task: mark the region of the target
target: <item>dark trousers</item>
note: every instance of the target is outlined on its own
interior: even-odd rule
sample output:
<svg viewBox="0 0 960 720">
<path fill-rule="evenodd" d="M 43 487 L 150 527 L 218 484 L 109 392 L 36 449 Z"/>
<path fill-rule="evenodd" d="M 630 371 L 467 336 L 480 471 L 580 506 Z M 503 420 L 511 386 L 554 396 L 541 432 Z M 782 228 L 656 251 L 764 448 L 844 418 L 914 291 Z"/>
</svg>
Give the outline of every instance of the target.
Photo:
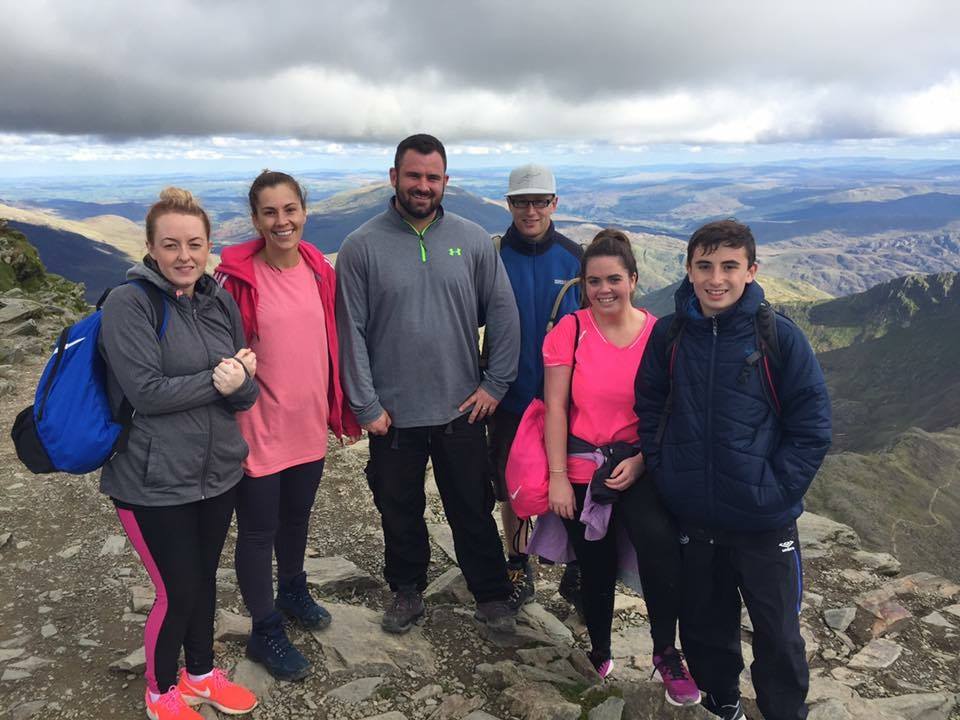
<svg viewBox="0 0 960 720">
<path fill-rule="evenodd" d="M 679 533 L 671 515 L 662 503 L 654 482 L 647 476 L 643 476 L 622 494 L 615 506 L 615 515 L 623 525 L 637 554 L 639 574 L 648 611 L 655 655 L 676 644 L 676 629 L 682 606 L 682 560 Z"/>
<path fill-rule="evenodd" d="M 484 423 L 469 424 L 465 414 L 445 426 L 406 428 L 391 427 L 385 436 L 369 436 L 370 458 L 366 472 L 376 506 L 381 515 L 385 549 L 384 577 L 394 591 L 402 587 L 425 588 L 430 549 L 427 528 L 424 519 L 425 504 L 424 475 L 428 458 L 432 461 L 435 478 L 447 520 L 452 530 L 456 556 L 469 588 L 478 602 L 507 599 L 510 591 L 499 533 L 491 513 L 494 505 L 493 491 L 489 479 Z"/>
<path fill-rule="evenodd" d="M 231 490 L 219 496 L 184 505 L 157 507 L 136 506 L 114 501 L 121 524 L 143 563 L 155 587 L 156 599 L 145 624 L 144 635 L 147 686 L 152 692 L 163 693 L 177 683 L 177 667 L 181 646 L 184 650 L 187 672 L 203 675 L 213 669 L 213 638 L 216 597 L 216 570 L 234 509 L 235 491 Z"/>
<path fill-rule="evenodd" d="M 809 712 L 805 702 L 809 681 L 809 673 L 799 621 L 800 604 L 802 599 L 802 568 L 796 522 L 780 530 L 761 533 L 713 533 L 684 529 L 690 540 L 683 545 L 684 571 L 686 579 L 684 620 L 680 627 L 682 644 L 693 676 L 700 688 L 724 702 L 734 702 L 739 696 L 739 676 L 743 666 L 740 641 L 741 595 L 754 626 L 752 676 L 759 710 L 767 720 L 804 720 Z"/>
<path fill-rule="evenodd" d="M 286 581 L 302 573 L 310 515 L 325 463 L 321 460 L 291 467 L 274 474 L 258 477 L 244 476 L 237 488 L 237 508 L 238 534 L 235 555 L 235 565 L 238 583 L 242 596 L 254 622 L 262 621 L 274 611 L 274 596 L 272 558 L 276 555 L 278 580 Z"/>
<path fill-rule="evenodd" d="M 617 513 L 612 513 L 608 531 L 603 538 L 591 541 L 585 538 L 586 526 L 579 521 L 587 489 L 587 484 L 573 484 L 576 501 L 576 514 L 573 520 L 563 519 L 570 542 L 580 565 L 581 593 L 584 618 L 595 654 L 605 658 L 611 657 L 611 631 L 618 563 L 615 522 Z"/>
</svg>

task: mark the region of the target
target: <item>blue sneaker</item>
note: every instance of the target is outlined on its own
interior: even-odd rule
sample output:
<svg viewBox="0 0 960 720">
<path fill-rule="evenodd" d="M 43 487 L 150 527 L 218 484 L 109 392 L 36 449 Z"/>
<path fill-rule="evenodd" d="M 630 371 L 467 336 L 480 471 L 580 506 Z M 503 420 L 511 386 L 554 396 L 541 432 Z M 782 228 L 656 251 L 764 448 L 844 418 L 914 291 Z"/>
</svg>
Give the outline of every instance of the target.
<svg viewBox="0 0 960 720">
<path fill-rule="evenodd" d="M 308 629 L 324 629 L 331 624 L 331 615 L 325 608 L 315 602 L 307 590 L 306 573 L 302 572 L 287 581 L 278 581 L 278 590 L 275 602 L 275 607 L 289 617 Z"/>
<path fill-rule="evenodd" d="M 290 641 L 283 627 L 283 618 L 279 612 L 275 611 L 263 621 L 253 623 L 253 629 L 246 647 L 246 656 L 264 666 L 272 676 L 279 680 L 295 681 L 304 679 L 309 673 L 311 664 Z"/>
</svg>

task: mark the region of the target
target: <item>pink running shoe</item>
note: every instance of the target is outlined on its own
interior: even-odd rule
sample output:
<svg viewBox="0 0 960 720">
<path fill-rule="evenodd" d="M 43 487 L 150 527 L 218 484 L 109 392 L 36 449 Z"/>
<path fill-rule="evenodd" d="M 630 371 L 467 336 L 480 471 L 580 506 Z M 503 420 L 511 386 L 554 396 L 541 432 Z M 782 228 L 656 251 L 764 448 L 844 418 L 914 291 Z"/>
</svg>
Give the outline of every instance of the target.
<svg viewBox="0 0 960 720">
<path fill-rule="evenodd" d="M 684 706 L 700 704 L 701 694 L 684 663 L 683 656 L 675 647 L 669 647 L 662 654 L 653 656 L 654 674 L 659 676 L 665 687 L 666 700 L 673 706 Z"/>
<path fill-rule="evenodd" d="M 612 673 L 613 667 L 613 658 L 597 656 L 591 651 L 588 655 L 590 660 L 601 680 L 606 678 Z"/>
</svg>

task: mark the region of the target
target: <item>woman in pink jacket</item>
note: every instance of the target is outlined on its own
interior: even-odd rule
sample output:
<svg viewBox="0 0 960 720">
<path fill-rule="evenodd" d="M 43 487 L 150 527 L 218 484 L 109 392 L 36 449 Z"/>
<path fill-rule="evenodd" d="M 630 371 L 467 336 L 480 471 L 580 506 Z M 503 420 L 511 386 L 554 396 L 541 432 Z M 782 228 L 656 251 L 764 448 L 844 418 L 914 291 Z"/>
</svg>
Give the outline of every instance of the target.
<svg viewBox="0 0 960 720">
<path fill-rule="evenodd" d="M 320 629 L 330 625 L 331 615 L 310 596 L 303 567 L 309 518 L 323 470 L 328 428 L 338 437 L 358 437 L 361 431 L 347 404 L 339 380 L 337 333 L 334 316 L 335 269 L 318 249 L 302 240 L 307 215 L 303 189 L 293 177 L 283 173 L 264 170 L 248 190 L 253 224 L 261 237 L 224 250 L 216 276 L 240 307 L 247 342 L 257 355 L 257 376 L 261 389 L 260 399 L 249 411 L 237 415 L 241 431 L 250 448 L 237 494 L 238 537 L 235 556 L 238 584 L 254 624 L 246 650 L 247 656 L 263 664 L 277 679 L 298 680 L 307 676 L 311 664 L 290 642 L 284 630 L 281 611 L 307 628 Z M 275 552 L 277 564 L 277 592 L 274 598 L 271 560 Z"/>
</svg>

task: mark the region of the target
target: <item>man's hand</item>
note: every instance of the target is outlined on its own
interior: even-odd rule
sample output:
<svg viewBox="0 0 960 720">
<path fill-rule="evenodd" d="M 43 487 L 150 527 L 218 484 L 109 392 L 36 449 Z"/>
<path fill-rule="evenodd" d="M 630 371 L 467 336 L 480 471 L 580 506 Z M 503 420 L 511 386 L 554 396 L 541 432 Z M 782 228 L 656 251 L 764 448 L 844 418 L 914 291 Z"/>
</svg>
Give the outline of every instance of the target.
<svg viewBox="0 0 960 720">
<path fill-rule="evenodd" d="M 370 435 L 386 435 L 392 423 L 392 421 L 388 413 L 384 410 L 379 418 L 369 423 L 362 424 L 362 426 Z"/>
<path fill-rule="evenodd" d="M 473 409 L 467 421 L 472 424 L 477 420 L 481 420 L 492 415 L 499 403 L 496 399 L 479 386 L 476 391 L 459 406 L 458 411 L 462 413 L 472 405 Z"/>
</svg>

